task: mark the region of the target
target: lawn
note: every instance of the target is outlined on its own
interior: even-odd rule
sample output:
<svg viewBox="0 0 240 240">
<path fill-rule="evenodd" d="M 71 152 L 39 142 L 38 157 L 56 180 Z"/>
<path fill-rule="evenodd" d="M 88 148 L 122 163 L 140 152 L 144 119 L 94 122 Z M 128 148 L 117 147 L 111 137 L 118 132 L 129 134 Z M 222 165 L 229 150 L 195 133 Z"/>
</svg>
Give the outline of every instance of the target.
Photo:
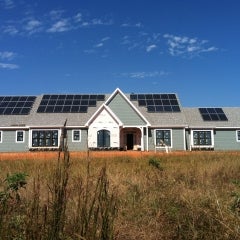
<svg viewBox="0 0 240 240">
<path fill-rule="evenodd" d="M 92 152 L 72 153 L 64 152 L 60 154 L 56 152 L 33 152 L 35 153 L 8 154 L 0 153 L 0 239 L 37 239 L 68 239 L 114 239 L 118 240 L 147 239 L 240 239 L 240 152 L 186 152 L 168 153 L 122 152 Z"/>
</svg>

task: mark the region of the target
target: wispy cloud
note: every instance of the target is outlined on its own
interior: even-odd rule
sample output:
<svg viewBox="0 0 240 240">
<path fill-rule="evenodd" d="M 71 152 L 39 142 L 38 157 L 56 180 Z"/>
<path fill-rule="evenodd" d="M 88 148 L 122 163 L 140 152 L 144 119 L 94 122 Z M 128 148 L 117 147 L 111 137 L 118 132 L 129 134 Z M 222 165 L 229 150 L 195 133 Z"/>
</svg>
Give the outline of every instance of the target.
<svg viewBox="0 0 240 240">
<path fill-rule="evenodd" d="M 109 26 L 113 24 L 113 20 L 107 17 L 99 18 L 88 16 L 84 16 L 82 13 L 78 12 L 76 14 L 70 15 L 64 10 L 59 9 L 53 10 L 45 14 L 40 17 L 36 17 L 32 14 L 28 17 L 24 16 L 22 19 L 14 20 L 8 20 L 4 25 L 4 22 L 0 24 L 0 29 L 3 34 L 7 34 L 13 36 L 28 36 L 37 33 L 59 33 L 71 31 L 83 28 L 106 26 Z"/>
<path fill-rule="evenodd" d="M 156 48 L 158 47 L 154 44 L 147 46 L 146 49 L 147 52 L 151 52 L 152 51 Z"/>
<path fill-rule="evenodd" d="M 3 60 L 8 60 L 9 61 L 13 59 L 16 55 L 14 52 L 4 51 L 2 52 L 0 52 L 0 59 Z"/>
<path fill-rule="evenodd" d="M 72 28 L 70 23 L 69 23 L 68 19 L 62 19 L 60 20 L 55 23 L 48 29 L 47 28 L 47 32 L 55 33 L 58 32 L 65 32 L 71 30 L 71 28 Z"/>
<path fill-rule="evenodd" d="M 169 75 L 169 73 L 164 71 L 155 71 L 149 72 L 142 71 L 138 72 L 134 72 L 126 73 L 122 73 L 121 76 L 124 77 L 136 79 L 154 78 L 156 78 Z"/>
<path fill-rule="evenodd" d="M 11 9 L 15 7 L 15 5 L 14 1 L 10 0 L 0 0 L 1 5 L 5 8 L 3 9 Z"/>
<path fill-rule="evenodd" d="M 121 45 L 125 46 L 128 50 L 132 51 L 130 50 L 138 49 L 143 51 L 150 52 L 157 48 L 160 41 L 161 35 L 162 34 L 154 33 L 149 33 L 141 31 L 136 34 L 126 35 L 123 36 L 121 40 Z"/>
<path fill-rule="evenodd" d="M 15 64 L 4 63 L 0 63 L 0 69 L 8 69 L 12 70 L 20 68 L 19 67 L 19 66 Z"/>
<path fill-rule="evenodd" d="M 143 27 L 143 24 L 139 22 L 134 24 L 128 22 L 126 23 L 121 24 L 121 27 L 132 27 L 139 28 Z"/>
<path fill-rule="evenodd" d="M 201 40 L 197 38 L 191 38 L 184 36 L 177 36 L 169 34 L 164 34 L 163 38 L 167 39 L 167 44 L 170 55 L 174 56 L 193 57 L 198 56 L 202 53 L 216 51 L 219 49 L 217 48 L 209 45 L 207 40 Z"/>
</svg>

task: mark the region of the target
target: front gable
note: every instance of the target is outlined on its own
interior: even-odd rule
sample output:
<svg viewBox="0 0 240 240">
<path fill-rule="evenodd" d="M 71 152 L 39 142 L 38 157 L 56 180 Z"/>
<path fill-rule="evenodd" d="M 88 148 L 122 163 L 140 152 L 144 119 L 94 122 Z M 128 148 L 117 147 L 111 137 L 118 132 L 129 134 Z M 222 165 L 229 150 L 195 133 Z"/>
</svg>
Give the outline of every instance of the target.
<svg viewBox="0 0 240 240">
<path fill-rule="evenodd" d="M 111 110 L 121 121 L 125 126 L 143 126 L 150 125 L 143 115 L 138 111 L 135 107 L 126 97 L 119 89 L 116 89 L 116 90 L 110 97 L 107 101 L 106 104 Z"/>
<path fill-rule="evenodd" d="M 99 110 L 95 116 L 88 122 L 89 129 L 88 130 L 88 147 L 91 148 L 97 148 L 98 146 L 98 135 L 102 130 L 106 131 L 110 131 L 108 132 L 111 133 L 110 144 L 111 148 L 118 148 L 119 146 L 119 126 L 121 126 L 122 125 L 120 121 L 111 113 L 107 107 L 103 105 Z"/>
</svg>

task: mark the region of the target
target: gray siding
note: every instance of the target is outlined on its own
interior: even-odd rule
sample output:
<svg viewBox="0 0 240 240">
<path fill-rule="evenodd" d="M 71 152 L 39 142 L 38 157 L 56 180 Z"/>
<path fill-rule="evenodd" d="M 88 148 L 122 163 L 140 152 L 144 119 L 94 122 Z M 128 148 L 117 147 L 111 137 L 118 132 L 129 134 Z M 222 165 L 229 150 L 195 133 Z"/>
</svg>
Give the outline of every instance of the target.
<svg viewBox="0 0 240 240">
<path fill-rule="evenodd" d="M 124 125 L 134 126 L 141 125 L 146 125 L 146 122 L 139 116 L 125 99 L 119 94 L 117 94 L 108 105 L 110 108 L 118 118 L 122 121 Z"/>
<path fill-rule="evenodd" d="M 0 144 L 0 152 L 24 152 L 29 150 L 28 144 L 29 142 L 29 132 L 25 130 L 22 131 L 25 131 L 25 139 L 23 143 L 17 143 L 16 140 L 16 131 L 20 131 L 18 130 L 2 130 L 2 141 Z"/>
<path fill-rule="evenodd" d="M 237 142 L 236 135 L 236 130 L 216 130 L 214 136 L 214 149 L 217 150 L 240 150 L 240 142 Z"/>
<path fill-rule="evenodd" d="M 169 129 L 172 130 L 172 149 L 170 150 L 185 150 L 184 139 L 185 130 L 183 129 Z M 155 150 L 155 145 L 154 147 L 155 139 L 155 135 L 154 131 L 155 129 L 149 129 L 149 151 L 151 151 Z M 165 148 L 157 148 L 157 151 L 165 151 Z M 161 129 L 162 128 L 158 128 L 156 129 Z"/>
<path fill-rule="evenodd" d="M 85 129 L 75 129 L 73 130 L 81 130 L 81 141 L 79 142 L 73 142 L 72 139 L 72 131 L 73 129 L 69 129 L 67 131 L 67 143 L 69 151 L 86 151 L 87 149 L 87 130 Z"/>
</svg>

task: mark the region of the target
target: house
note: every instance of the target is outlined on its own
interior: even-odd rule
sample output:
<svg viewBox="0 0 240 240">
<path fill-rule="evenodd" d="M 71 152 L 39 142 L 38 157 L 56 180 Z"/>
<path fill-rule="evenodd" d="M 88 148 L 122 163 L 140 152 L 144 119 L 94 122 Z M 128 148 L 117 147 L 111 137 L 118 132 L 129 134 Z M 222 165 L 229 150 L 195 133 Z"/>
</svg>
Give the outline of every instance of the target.
<svg viewBox="0 0 240 240">
<path fill-rule="evenodd" d="M 240 150 L 240 107 L 230 108 L 188 108 L 182 107 L 177 94 L 125 94 L 118 88 L 111 94 L 46 94 L 38 96 L 0 96 L 0 152 L 19 152 L 39 150 L 56 150 L 62 147 L 63 141 L 67 141 L 69 151 L 102 150 L 139 150 L 143 151 L 194 150 L 204 149 L 217 150 Z"/>
</svg>

